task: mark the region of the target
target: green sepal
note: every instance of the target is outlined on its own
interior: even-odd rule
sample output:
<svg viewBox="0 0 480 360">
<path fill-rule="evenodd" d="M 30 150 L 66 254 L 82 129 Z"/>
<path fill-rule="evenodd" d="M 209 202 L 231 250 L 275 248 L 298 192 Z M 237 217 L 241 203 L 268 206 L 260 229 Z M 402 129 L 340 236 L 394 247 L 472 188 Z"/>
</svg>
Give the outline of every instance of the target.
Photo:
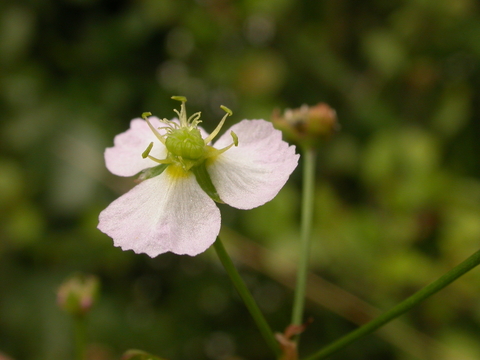
<svg viewBox="0 0 480 360">
<path fill-rule="evenodd" d="M 191 170 L 194 174 L 198 183 L 202 189 L 206 192 L 209 197 L 216 202 L 220 203 L 224 203 L 220 198 L 216 189 L 212 182 L 209 174 L 206 168 L 205 161 L 191 168 Z"/>
<path fill-rule="evenodd" d="M 163 171 L 171 164 L 160 164 L 160 165 L 150 168 L 143 170 L 140 174 L 138 178 L 138 180 L 142 181 L 145 180 L 155 177 L 163 173 Z"/>
</svg>

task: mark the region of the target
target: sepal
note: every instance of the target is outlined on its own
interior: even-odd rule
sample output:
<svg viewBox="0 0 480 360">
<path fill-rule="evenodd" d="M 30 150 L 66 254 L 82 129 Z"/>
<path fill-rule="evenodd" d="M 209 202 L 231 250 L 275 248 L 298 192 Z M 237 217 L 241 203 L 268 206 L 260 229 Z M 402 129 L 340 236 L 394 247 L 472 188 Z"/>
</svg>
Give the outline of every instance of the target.
<svg viewBox="0 0 480 360">
<path fill-rule="evenodd" d="M 143 181 L 157 176 L 163 173 L 163 171 L 171 164 L 160 164 L 160 165 L 150 168 L 143 170 L 140 174 L 137 180 L 139 181 Z"/>
<path fill-rule="evenodd" d="M 224 203 L 220 198 L 216 189 L 212 182 L 209 174 L 206 168 L 206 161 L 202 162 L 202 163 L 191 168 L 191 170 L 194 174 L 196 178 L 197 182 L 200 186 L 211 199 L 218 203 Z"/>
</svg>

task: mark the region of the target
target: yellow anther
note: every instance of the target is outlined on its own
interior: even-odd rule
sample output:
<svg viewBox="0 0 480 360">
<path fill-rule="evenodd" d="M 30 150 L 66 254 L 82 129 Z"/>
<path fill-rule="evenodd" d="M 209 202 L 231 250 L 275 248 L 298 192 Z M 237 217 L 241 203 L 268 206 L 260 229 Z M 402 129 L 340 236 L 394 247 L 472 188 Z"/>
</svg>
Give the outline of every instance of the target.
<svg viewBox="0 0 480 360">
<path fill-rule="evenodd" d="M 141 117 L 145 120 L 147 120 L 148 117 L 153 115 L 152 114 L 151 112 L 145 112 L 143 113 L 142 113 Z"/>
<path fill-rule="evenodd" d="M 230 117 L 233 113 L 230 109 L 223 105 L 221 105 L 220 108 L 226 112 Z"/>
<path fill-rule="evenodd" d="M 171 99 L 183 102 L 187 102 L 187 98 L 183 96 L 172 96 Z"/>
<path fill-rule="evenodd" d="M 233 142 L 235 146 L 238 146 L 238 137 L 232 130 L 230 134 L 232 136 Z"/>
</svg>

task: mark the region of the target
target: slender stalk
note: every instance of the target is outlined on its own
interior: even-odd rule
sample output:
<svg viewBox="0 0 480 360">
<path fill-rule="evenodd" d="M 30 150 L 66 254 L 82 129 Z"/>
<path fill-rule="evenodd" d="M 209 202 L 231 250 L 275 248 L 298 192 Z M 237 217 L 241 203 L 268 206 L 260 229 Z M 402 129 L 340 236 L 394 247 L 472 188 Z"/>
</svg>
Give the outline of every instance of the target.
<svg viewBox="0 0 480 360">
<path fill-rule="evenodd" d="M 303 175 L 301 229 L 300 239 L 301 245 L 297 274 L 296 286 L 292 314 L 292 324 L 299 325 L 303 322 L 303 315 L 305 299 L 306 286 L 311 238 L 312 221 L 313 217 L 314 199 L 315 169 L 316 153 L 314 149 L 310 148 L 304 150 L 303 159 Z"/>
<path fill-rule="evenodd" d="M 214 244 L 214 247 L 219 258 L 242 299 L 254 320 L 257 326 L 268 345 L 274 352 L 278 358 L 281 354 L 278 342 L 275 338 L 274 334 L 260 310 L 254 299 L 243 280 L 236 269 L 231 259 L 225 249 L 219 237 L 218 237 Z"/>
<path fill-rule="evenodd" d="M 324 359 L 362 337 L 371 333 L 394 319 L 408 311 L 418 304 L 439 291 L 475 267 L 480 264 L 480 249 L 464 261 L 442 276 L 433 282 L 417 292 L 390 310 L 375 319 L 343 337 L 305 359 L 306 360 L 313 360 Z"/>
<path fill-rule="evenodd" d="M 74 325 L 75 347 L 75 353 L 76 351 L 75 358 L 77 360 L 86 360 L 86 317 L 83 315 L 77 315 L 73 317 Z"/>
</svg>

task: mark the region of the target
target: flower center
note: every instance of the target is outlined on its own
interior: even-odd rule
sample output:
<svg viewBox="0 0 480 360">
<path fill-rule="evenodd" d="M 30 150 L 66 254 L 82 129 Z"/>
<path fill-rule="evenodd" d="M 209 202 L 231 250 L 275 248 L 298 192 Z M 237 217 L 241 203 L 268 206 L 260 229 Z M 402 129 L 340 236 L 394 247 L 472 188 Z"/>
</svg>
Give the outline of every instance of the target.
<svg viewBox="0 0 480 360">
<path fill-rule="evenodd" d="M 150 152 L 153 147 L 153 141 L 149 144 L 146 150 L 142 153 L 142 157 L 153 160 L 161 165 L 154 168 L 154 176 L 156 176 L 164 170 L 166 166 L 173 164 L 182 168 L 186 172 L 190 171 L 193 167 L 204 165 L 205 161 L 210 158 L 214 158 L 234 146 L 238 146 L 238 137 L 231 131 L 233 143 L 226 147 L 221 149 L 216 149 L 208 145 L 218 134 L 227 117 L 232 114 L 231 110 L 223 106 L 220 106 L 226 113 L 215 130 L 203 140 L 198 125 L 201 121 L 199 112 L 198 112 L 187 118 L 185 106 L 186 98 L 184 97 L 176 96 L 171 98 L 182 102 L 180 111 L 175 110 L 179 118 L 179 122 L 164 119 L 159 121 L 166 125 L 157 129 L 147 120 L 151 113 L 144 113 L 142 116 L 159 141 L 164 145 L 168 151 L 166 159 L 158 159 L 150 155 Z M 165 134 L 159 134 L 161 129 L 165 130 Z M 150 172 L 147 171 L 146 178 L 150 178 Z"/>
<path fill-rule="evenodd" d="M 198 160 L 204 155 L 205 151 L 205 144 L 199 130 L 195 128 L 191 129 L 187 128 L 180 128 L 172 131 L 168 136 L 165 141 L 165 145 L 167 149 L 170 153 L 176 157 L 179 157 L 190 160 Z"/>
</svg>

